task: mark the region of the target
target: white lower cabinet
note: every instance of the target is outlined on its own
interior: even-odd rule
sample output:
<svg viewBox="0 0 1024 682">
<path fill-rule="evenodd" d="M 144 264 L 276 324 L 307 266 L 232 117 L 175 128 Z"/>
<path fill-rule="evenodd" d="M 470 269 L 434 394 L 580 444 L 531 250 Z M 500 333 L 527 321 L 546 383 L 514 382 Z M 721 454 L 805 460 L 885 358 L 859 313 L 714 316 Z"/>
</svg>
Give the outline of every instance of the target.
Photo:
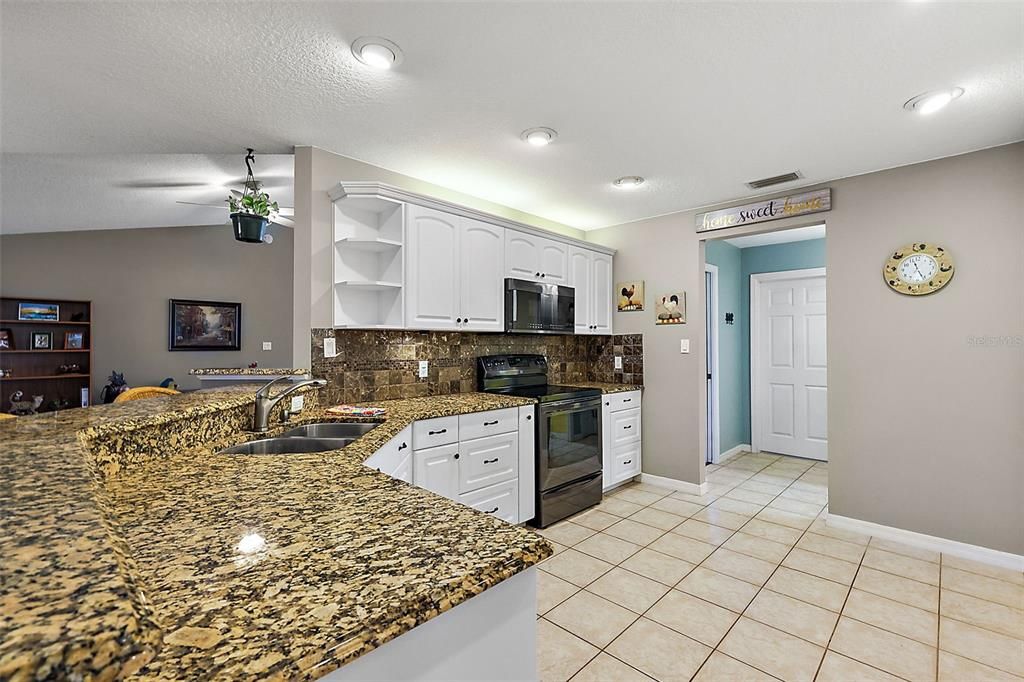
<svg viewBox="0 0 1024 682">
<path fill-rule="evenodd" d="M 518 431 L 460 442 L 459 479 L 459 492 L 463 494 L 491 485 L 516 479 L 518 470 Z M 517 429 L 517 425 L 513 421 L 512 426 Z"/>
<path fill-rule="evenodd" d="M 641 473 L 642 458 L 641 419 L 641 391 L 632 391 L 623 393 L 604 395 L 602 404 L 603 489 L 607 490 L 633 478 Z"/>
<path fill-rule="evenodd" d="M 454 443 L 422 450 L 415 450 L 413 457 L 413 482 L 416 486 L 427 489 L 440 495 L 454 499 L 459 494 L 459 470 L 460 444 Z"/>
<path fill-rule="evenodd" d="M 457 500 L 466 505 L 511 523 L 518 523 L 518 480 L 515 479 L 463 494 Z"/>
<path fill-rule="evenodd" d="M 364 462 L 366 466 L 377 470 L 409 483 L 413 482 L 412 459 L 412 426 L 407 426 Z"/>
</svg>

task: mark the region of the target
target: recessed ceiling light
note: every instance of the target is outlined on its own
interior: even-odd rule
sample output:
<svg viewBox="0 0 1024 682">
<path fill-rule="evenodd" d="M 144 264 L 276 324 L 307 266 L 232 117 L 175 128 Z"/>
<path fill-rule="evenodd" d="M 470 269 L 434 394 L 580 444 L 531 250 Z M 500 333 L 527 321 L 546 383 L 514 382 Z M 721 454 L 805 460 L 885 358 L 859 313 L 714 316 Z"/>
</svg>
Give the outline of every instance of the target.
<svg viewBox="0 0 1024 682">
<path fill-rule="evenodd" d="M 645 181 L 644 177 L 632 175 L 630 176 L 624 176 L 614 180 L 612 184 L 619 189 L 634 189 L 644 184 Z"/>
<path fill-rule="evenodd" d="M 360 37 L 353 42 L 351 48 L 353 55 L 361 62 L 376 69 L 387 70 L 401 63 L 403 59 L 403 54 L 400 48 L 390 40 L 378 37 Z"/>
<path fill-rule="evenodd" d="M 551 128 L 543 127 L 536 127 L 525 130 L 521 134 L 521 139 L 530 144 L 539 147 L 548 145 L 557 138 L 557 132 Z"/>
<path fill-rule="evenodd" d="M 964 89 L 959 87 L 954 87 L 949 89 L 936 91 L 927 92 L 914 97 L 907 101 L 903 106 L 906 110 L 925 115 L 933 113 L 943 108 L 951 102 L 964 94 Z"/>
</svg>

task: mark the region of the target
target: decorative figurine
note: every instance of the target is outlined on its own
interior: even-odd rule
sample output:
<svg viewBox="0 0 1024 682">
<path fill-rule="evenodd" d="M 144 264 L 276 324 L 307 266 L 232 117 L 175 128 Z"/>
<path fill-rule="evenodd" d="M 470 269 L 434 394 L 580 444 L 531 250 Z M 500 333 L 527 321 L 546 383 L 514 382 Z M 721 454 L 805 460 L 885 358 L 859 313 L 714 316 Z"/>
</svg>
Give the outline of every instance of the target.
<svg viewBox="0 0 1024 682">
<path fill-rule="evenodd" d="M 33 415 L 37 413 L 38 408 L 43 404 L 44 395 L 34 395 L 31 400 L 24 400 L 24 393 L 20 390 L 16 390 L 9 398 L 11 406 L 9 412 L 15 415 Z"/>
<path fill-rule="evenodd" d="M 172 377 L 168 377 L 162 381 L 159 385 L 160 387 L 165 388 L 176 390 L 178 389 L 178 385 Z"/>
<path fill-rule="evenodd" d="M 113 371 L 108 378 L 108 384 L 104 386 L 101 392 L 101 399 L 104 404 L 112 403 L 118 395 L 129 389 L 123 374 Z"/>
</svg>

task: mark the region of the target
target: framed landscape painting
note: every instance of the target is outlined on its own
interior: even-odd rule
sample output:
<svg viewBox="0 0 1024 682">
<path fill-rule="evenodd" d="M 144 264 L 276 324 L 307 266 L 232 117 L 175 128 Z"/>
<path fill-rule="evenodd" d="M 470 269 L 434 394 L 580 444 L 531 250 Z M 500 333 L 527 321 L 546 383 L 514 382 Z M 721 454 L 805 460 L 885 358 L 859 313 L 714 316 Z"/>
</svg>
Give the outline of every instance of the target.
<svg viewBox="0 0 1024 682">
<path fill-rule="evenodd" d="M 169 317 L 169 350 L 174 351 L 201 350 L 240 350 L 241 332 L 241 303 L 171 299 Z"/>
</svg>

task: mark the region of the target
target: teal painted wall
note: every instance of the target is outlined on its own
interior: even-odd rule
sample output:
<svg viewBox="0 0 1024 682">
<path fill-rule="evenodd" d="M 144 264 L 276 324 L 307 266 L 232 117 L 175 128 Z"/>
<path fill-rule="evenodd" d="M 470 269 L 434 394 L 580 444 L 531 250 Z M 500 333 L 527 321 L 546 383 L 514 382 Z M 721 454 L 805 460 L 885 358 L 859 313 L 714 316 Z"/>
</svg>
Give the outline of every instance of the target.
<svg viewBox="0 0 1024 682">
<path fill-rule="evenodd" d="M 750 276 L 754 274 L 821 267 L 825 267 L 825 238 L 796 242 L 739 249 L 723 242 L 709 241 L 706 245 L 706 261 L 719 267 L 719 354 L 720 450 L 724 452 L 742 443 L 750 443 Z M 735 312 L 735 325 L 724 325 L 725 312 Z"/>
</svg>

